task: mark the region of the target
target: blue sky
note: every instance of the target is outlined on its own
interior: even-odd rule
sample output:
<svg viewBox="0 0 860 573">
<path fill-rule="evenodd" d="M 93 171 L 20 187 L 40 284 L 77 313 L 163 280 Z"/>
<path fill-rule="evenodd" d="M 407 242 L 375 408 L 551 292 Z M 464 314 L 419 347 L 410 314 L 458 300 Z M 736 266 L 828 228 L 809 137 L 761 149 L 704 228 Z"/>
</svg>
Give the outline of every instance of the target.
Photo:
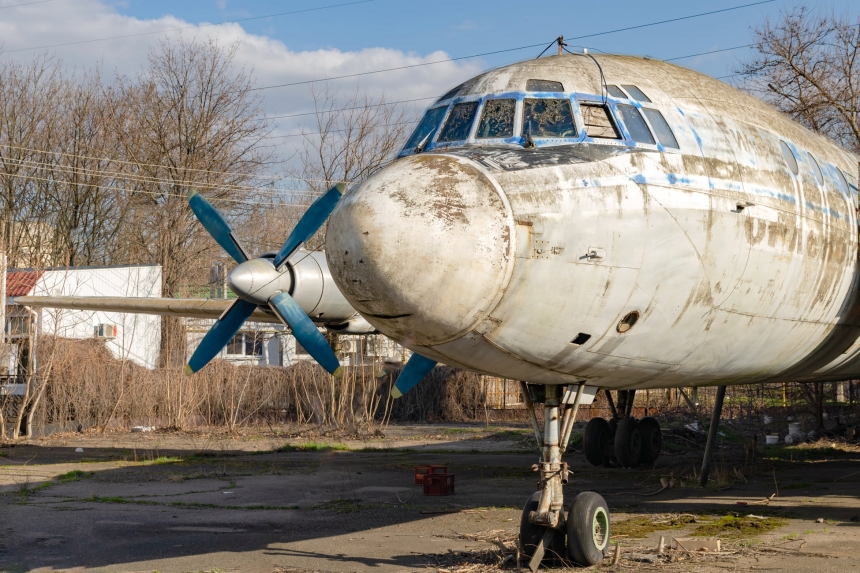
<svg viewBox="0 0 860 573">
<path fill-rule="evenodd" d="M 559 34 L 572 37 L 746 4 L 745 0 L 719 0 L 703 2 L 656 0 L 649 1 L 619 0 L 612 2 L 576 2 L 569 0 L 544 0 L 538 3 L 509 0 L 440 0 L 430 3 L 413 0 L 374 0 L 369 2 L 240 23 L 246 31 L 279 39 L 292 50 L 307 51 L 332 47 L 347 51 L 379 46 L 426 54 L 440 49 L 455 57 L 550 41 Z M 664 59 L 749 44 L 751 27 L 798 3 L 784 0 L 776 0 L 765 4 L 679 22 L 574 41 L 602 51 L 639 54 Z M 139 18 L 158 18 L 169 14 L 194 22 L 215 22 L 346 3 L 351 0 L 234 0 L 173 2 L 165 0 L 129 0 L 116 8 L 122 13 Z M 728 74 L 745 49 L 682 60 L 683 64 L 715 76 Z M 528 49 L 480 59 L 487 67 L 535 56 L 540 50 Z M 850 3 L 846 1 L 807 4 L 844 10 Z"/>
<path fill-rule="evenodd" d="M 146 65 L 146 55 L 159 40 L 178 37 L 193 38 L 217 37 L 222 44 L 239 43 L 236 62 L 252 71 L 258 86 L 297 82 L 301 85 L 260 91 L 265 112 L 272 117 L 313 111 L 312 85 L 300 82 L 438 61 L 535 44 L 544 45 L 562 33 L 573 46 L 585 45 L 594 50 L 645 55 L 663 60 L 750 44 L 752 28 L 797 4 L 796 0 L 778 0 L 702 17 L 581 39 L 576 37 L 748 4 L 756 0 L 668 1 L 616 0 L 612 2 L 492 0 L 437 0 L 433 3 L 403 0 L 0 0 L 0 39 L 5 56 L 26 60 L 46 52 L 76 70 L 99 68 L 107 81 L 115 74 L 134 75 Z M 356 90 L 385 95 L 389 102 L 433 97 L 488 68 L 537 56 L 541 48 L 533 48 L 329 82 L 328 86 L 344 96 Z M 675 62 L 719 78 L 727 75 L 750 53 L 747 48 L 682 59 Z M 284 155 L 289 156 L 301 141 L 300 130 L 316 131 L 309 116 L 278 118 L 274 128 Z M 857 0 L 829 0 L 806 5 L 856 14 Z M 416 114 L 431 100 L 425 99 L 411 104 Z M 255 19 L 234 23 L 224 23 L 246 18 Z M 297 13 L 256 18 L 285 12 Z"/>
</svg>

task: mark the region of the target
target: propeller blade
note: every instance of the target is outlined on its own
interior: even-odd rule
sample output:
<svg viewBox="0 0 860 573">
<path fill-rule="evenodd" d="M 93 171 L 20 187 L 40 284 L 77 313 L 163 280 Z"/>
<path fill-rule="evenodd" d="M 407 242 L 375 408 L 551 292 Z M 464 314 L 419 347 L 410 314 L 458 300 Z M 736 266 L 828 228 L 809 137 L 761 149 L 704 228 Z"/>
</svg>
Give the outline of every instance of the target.
<svg viewBox="0 0 860 573">
<path fill-rule="evenodd" d="M 437 361 L 426 358 L 414 352 L 400 373 L 390 393 L 395 399 L 400 397 L 406 393 L 419 383 L 436 365 Z"/>
<path fill-rule="evenodd" d="M 269 304 L 274 313 L 292 330 L 292 334 L 305 350 L 324 368 L 336 378 L 342 378 L 343 372 L 337 357 L 325 338 L 319 331 L 317 327 L 302 309 L 287 293 L 282 292 L 270 298 Z"/>
<path fill-rule="evenodd" d="M 309 239 L 322 225 L 330 215 L 346 188 L 345 183 L 339 183 L 313 202 L 302 217 L 277 254 L 274 261 L 274 265 L 277 269 L 286 261 L 301 244 Z"/>
<path fill-rule="evenodd" d="M 229 309 L 219 318 L 200 343 L 186 366 L 186 374 L 190 375 L 197 372 L 212 360 L 228 343 L 257 308 L 256 304 L 239 299 L 237 299 Z"/>
<path fill-rule="evenodd" d="M 234 236 L 229 226 L 218 211 L 203 197 L 194 190 L 190 190 L 187 195 L 189 205 L 202 225 L 221 247 L 239 264 L 249 259 L 244 249 Z"/>
</svg>

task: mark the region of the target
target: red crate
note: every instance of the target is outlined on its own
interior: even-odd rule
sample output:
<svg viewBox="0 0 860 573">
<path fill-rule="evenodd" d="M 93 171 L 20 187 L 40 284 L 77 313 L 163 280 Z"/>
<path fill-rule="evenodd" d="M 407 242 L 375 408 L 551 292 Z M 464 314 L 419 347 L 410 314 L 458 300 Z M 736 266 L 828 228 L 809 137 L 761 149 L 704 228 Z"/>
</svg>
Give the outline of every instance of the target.
<svg viewBox="0 0 860 573">
<path fill-rule="evenodd" d="M 423 492 L 424 496 L 446 496 L 454 493 L 455 485 L 455 478 L 454 474 L 442 473 L 429 473 L 424 475 Z"/>
<path fill-rule="evenodd" d="M 428 465 L 424 466 L 414 466 L 414 485 L 424 485 L 424 476 L 428 474 L 443 474 L 447 473 L 447 465 Z"/>
</svg>

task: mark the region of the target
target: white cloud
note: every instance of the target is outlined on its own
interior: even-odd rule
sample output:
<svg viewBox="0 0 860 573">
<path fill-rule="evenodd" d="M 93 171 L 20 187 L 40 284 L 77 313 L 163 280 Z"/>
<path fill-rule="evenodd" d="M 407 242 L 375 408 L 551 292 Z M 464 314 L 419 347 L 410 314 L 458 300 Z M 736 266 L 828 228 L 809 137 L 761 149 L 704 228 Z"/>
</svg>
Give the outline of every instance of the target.
<svg viewBox="0 0 860 573">
<path fill-rule="evenodd" d="M 253 68 L 257 84 L 261 86 L 316 80 L 377 70 L 402 67 L 448 59 L 448 55 L 441 51 L 423 55 L 382 47 L 370 47 L 357 51 L 345 52 L 334 48 L 301 52 L 292 51 L 281 41 L 265 36 L 247 33 L 239 24 L 222 24 L 193 28 L 193 24 L 172 16 L 150 19 L 140 19 L 120 14 L 105 0 L 77 0 L 73 2 L 52 2 L 8 9 L 0 22 L 0 35 L 5 56 L 27 60 L 46 50 L 60 58 L 69 66 L 79 69 L 101 64 L 107 80 L 115 72 L 134 76 L 145 64 L 148 51 L 159 39 L 181 35 L 187 38 L 217 36 L 222 43 L 241 42 L 236 62 Z M 389 102 L 437 95 L 481 71 L 480 61 L 442 63 L 334 81 L 330 86 L 350 92 L 357 86 L 372 92 L 384 92 Z M 313 106 L 307 84 L 261 91 L 267 114 L 280 115 L 313 111 Z M 297 119 L 279 121 L 279 133 L 296 131 Z M 119 39 L 90 42 L 86 40 L 125 36 Z M 186 30 L 165 33 L 160 31 L 179 28 Z M 53 46 L 36 51 L 26 48 Z"/>
</svg>

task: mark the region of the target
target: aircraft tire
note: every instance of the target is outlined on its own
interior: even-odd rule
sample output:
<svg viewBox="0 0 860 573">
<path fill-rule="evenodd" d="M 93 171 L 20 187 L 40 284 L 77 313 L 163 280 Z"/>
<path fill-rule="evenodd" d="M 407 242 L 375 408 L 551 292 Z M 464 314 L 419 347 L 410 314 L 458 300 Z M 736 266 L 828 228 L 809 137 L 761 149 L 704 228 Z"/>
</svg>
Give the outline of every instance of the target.
<svg viewBox="0 0 860 573">
<path fill-rule="evenodd" d="M 642 436 L 637 419 L 632 418 L 626 418 L 619 421 L 617 431 L 615 435 L 614 448 L 617 461 L 621 467 L 635 467 L 640 461 L 642 450 Z"/>
<path fill-rule="evenodd" d="M 640 460 L 640 464 L 651 464 L 655 462 L 659 456 L 662 446 L 662 435 L 659 423 L 654 417 L 647 417 L 639 421 L 639 428 L 641 435 L 642 446 Z"/>
<path fill-rule="evenodd" d="M 611 443 L 612 437 L 610 425 L 605 419 L 597 417 L 590 420 L 587 424 L 584 430 L 583 443 L 583 449 L 586 459 L 591 465 L 600 466 L 605 463 L 605 447 Z"/>
<path fill-rule="evenodd" d="M 575 497 L 569 511 L 567 522 L 567 529 L 568 537 L 567 541 L 568 557 L 581 566 L 591 566 L 600 563 L 604 558 L 609 545 L 610 533 L 610 514 L 605 500 L 598 494 L 594 492 L 582 492 Z"/>
<path fill-rule="evenodd" d="M 541 495 L 541 491 L 537 491 L 528 500 L 523 509 L 520 526 L 520 543 L 523 553 L 527 559 L 531 558 L 546 531 L 546 527 L 533 524 L 529 521 L 529 516 L 530 512 L 537 510 Z M 544 562 L 560 557 L 564 557 L 565 553 L 565 532 L 561 529 L 557 529 L 549 546 L 545 548 L 545 553 Z"/>
</svg>

